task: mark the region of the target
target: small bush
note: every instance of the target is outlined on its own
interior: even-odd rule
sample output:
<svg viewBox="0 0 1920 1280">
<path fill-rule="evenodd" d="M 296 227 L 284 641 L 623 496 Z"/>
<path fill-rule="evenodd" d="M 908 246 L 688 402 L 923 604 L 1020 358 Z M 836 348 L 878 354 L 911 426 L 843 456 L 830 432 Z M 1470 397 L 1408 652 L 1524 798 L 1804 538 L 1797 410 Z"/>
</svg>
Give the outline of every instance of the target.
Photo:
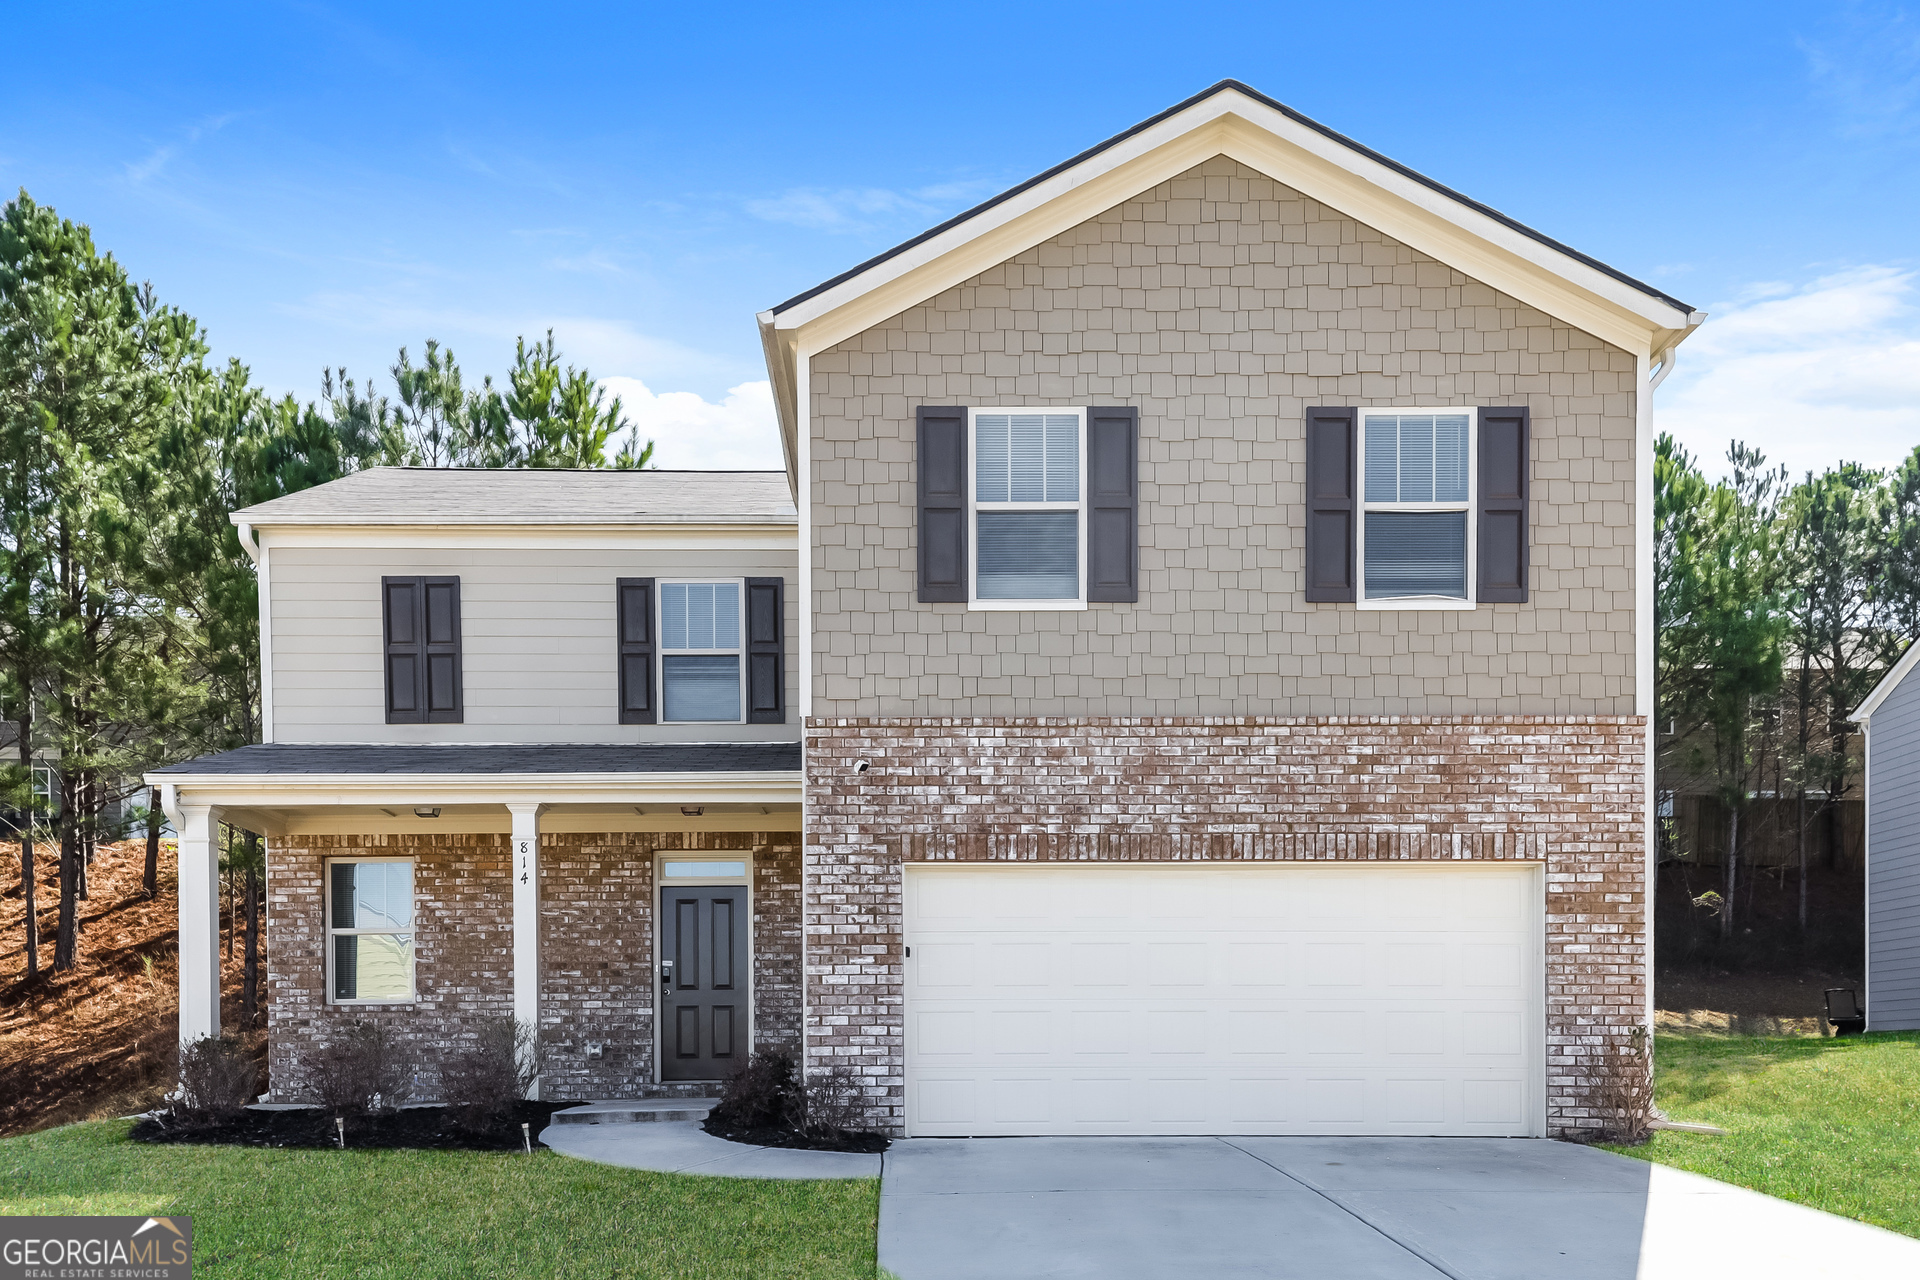
<svg viewBox="0 0 1920 1280">
<path fill-rule="evenodd" d="M 364 1115 L 396 1109 L 411 1097 L 413 1079 L 412 1056 L 408 1048 L 382 1023 L 354 1022 L 340 1029 L 329 1042 L 304 1056 L 302 1063 L 310 1087 L 325 1108 L 337 1115 Z"/>
<path fill-rule="evenodd" d="M 507 1015 L 488 1015 L 475 1023 L 473 1038 L 460 1042 L 444 1056 L 439 1071 L 442 1099 L 471 1120 L 496 1117 L 511 1109 L 514 1103 L 526 1097 L 539 1070 L 537 1034 L 533 1028 Z"/>
<path fill-rule="evenodd" d="M 239 1117 L 258 1092 L 259 1065 L 250 1047 L 241 1038 L 229 1036 L 202 1036 L 179 1049 L 179 1090 L 173 1095 L 172 1110 L 178 1117 L 202 1123 L 226 1121 Z"/>
<path fill-rule="evenodd" d="M 1635 1146 L 1645 1142 L 1651 1133 L 1654 1117 L 1653 1068 L 1650 1039 L 1646 1027 L 1635 1027 L 1628 1041 L 1609 1062 L 1607 1073 L 1600 1082 L 1597 1101 L 1607 1123 L 1597 1136 L 1602 1140 L 1622 1145 Z"/>
<path fill-rule="evenodd" d="M 798 1129 L 810 1137 L 831 1138 L 844 1134 L 868 1131 L 872 1124 L 871 1110 L 860 1078 L 846 1067 L 833 1067 L 814 1072 L 804 1082 L 800 1091 L 803 1103 L 803 1114 Z"/>
<path fill-rule="evenodd" d="M 804 1117 L 804 1102 L 794 1060 L 790 1055 L 778 1052 L 752 1054 L 737 1072 L 727 1080 L 718 1101 L 709 1114 L 709 1120 L 714 1124 L 743 1131 L 796 1129 Z"/>
<path fill-rule="evenodd" d="M 783 1052 L 752 1054 L 743 1068 L 728 1080 L 708 1119 L 719 1128 L 749 1132 L 775 1130 L 797 1133 L 813 1139 L 828 1139 L 869 1129 L 871 1114 L 859 1077 L 845 1067 L 821 1069 L 803 1080 L 793 1058 Z"/>
</svg>

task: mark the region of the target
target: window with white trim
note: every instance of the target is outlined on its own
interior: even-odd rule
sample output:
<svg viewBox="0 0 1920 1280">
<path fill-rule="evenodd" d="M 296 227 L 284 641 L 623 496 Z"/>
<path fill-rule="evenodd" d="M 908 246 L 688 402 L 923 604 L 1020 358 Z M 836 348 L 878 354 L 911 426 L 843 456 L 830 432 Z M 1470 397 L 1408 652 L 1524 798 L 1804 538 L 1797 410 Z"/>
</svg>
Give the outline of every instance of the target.
<svg viewBox="0 0 1920 1280">
<path fill-rule="evenodd" d="M 1472 518 L 1475 410 L 1451 408 L 1378 411 L 1364 410 L 1359 414 L 1363 505 L 1359 531 L 1360 603 L 1394 607 L 1469 607 L 1473 606 L 1475 522 Z"/>
<path fill-rule="evenodd" d="M 414 999 L 413 864 L 409 859 L 335 859 L 327 863 L 327 980 L 331 1003 L 405 1002 Z"/>
<path fill-rule="evenodd" d="M 970 411 L 972 444 L 969 534 L 972 540 L 972 605 L 985 609 L 1080 608 L 1085 606 L 1086 542 L 1084 491 L 1085 409 L 1010 410 L 978 409 Z"/>
<path fill-rule="evenodd" d="M 721 581 L 660 580 L 659 584 L 660 654 L 663 722 L 741 722 L 744 700 L 741 649 L 742 582 L 738 579 Z"/>
</svg>

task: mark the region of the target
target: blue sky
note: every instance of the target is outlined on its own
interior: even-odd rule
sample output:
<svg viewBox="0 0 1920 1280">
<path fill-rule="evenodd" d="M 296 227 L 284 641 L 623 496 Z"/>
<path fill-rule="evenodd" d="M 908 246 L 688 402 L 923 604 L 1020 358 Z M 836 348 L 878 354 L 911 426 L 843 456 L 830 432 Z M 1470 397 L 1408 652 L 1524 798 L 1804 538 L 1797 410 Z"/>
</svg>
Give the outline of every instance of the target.
<svg viewBox="0 0 1920 1280">
<path fill-rule="evenodd" d="M 1367 144 L 1715 314 L 1660 393 L 1661 422 L 1711 458 L 1737 433 L 1800 469 L 1845 457 L 1892 463 L 1920 440 L 1920 12 L 1882 4 L 1149 5 L 1028 4 L 775 6 L 367 5 L 32 6 L 9 16 L 10 74 L 0 80 L 0 189 L 20 188 L 83 223 L 136 274 L 205 323 L 216 354 L 240 356 L 268 389 L 315 396 L 323 365 L 383 376 L 398 347 L 439 337 L 474 375 L 505 367 L 516 335 L 554 330 L 562 350 L 608 381 L 661 440 L 661 465 L 777 465 L 752 314 L 1226 76 L 1239 78 Z"/>
</svg>

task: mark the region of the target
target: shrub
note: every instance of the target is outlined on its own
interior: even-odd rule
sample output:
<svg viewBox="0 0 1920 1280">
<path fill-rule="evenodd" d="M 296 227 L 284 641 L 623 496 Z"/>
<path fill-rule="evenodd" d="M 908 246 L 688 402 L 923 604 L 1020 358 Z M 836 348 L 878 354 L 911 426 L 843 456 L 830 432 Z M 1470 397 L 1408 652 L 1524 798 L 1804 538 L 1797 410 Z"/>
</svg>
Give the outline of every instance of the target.
<svg viewBox="0 0 1920 1280">
<path fill-rule="evenodd" d="M 1651 1135 L 1654 1117 L 1653 1072 L 1650 1040 L 1646 1027 L 1636 1027 L 1625 1045 L 1609 1060 L 1607 1073 L 1600 1082 L 1598 1093 L 1599 1109 L 1606 1118 L 1606 1126 L 1596 1135 L 1605 1141 L 1630 1146 L 1639 1145 Z"/>
<path fill-rule="evenodd" d="M 867 1131 L 872 1125 L 871 1113 L 862 1082 L 849 1068 L 837 1066 L 814 1072 L 804 1081 L 800 1091 L 803 1103 L 803 1114 L 797 1129 L 811 1137 L 829 1138 L 842 1134 Z"/>
<path fill-rule="evenodd" d="M 783 1130 L 821 1139 L 866 1130 L 871 1124 L 871 1113 L 859 1078 L 846 1067 L 826 1068 L 802 1080 L 793 1057 L 783 1052 L 755 1053 L 725 1084 L 721 1097 L 709 1115 L 709 1121 L 721 1128 L 739 1131 Z"/>
<path fill-rule="evenodd" d="M 203 1036 L 179 1048 L 179 1088 L 173 1096 L 172 1111 L 181 1118 L 203 1123 L 225 1121 L 238 1117 L 258 1092 L 259 1066 L 250 1046 L 236 1036 Z"/>
<path fill-rule="evenodd" d="M 525 1097 L 539 1071 L 537 1034 L 533 1028 L 507 1015 L 489 1015 L 476 1021 L 472 1038 L 461 1042 L 445 1055 L 439 1070 L 443 1102 L 464 1112 L 469 1119 L 496 1117 L 510 1110 L 515 1102 Z"/>
<path fill-rule="evenodd" d="M 805 1113 L 794 1060 L 790 1055 L 778 1052 L 753 1053 L 725 1083 L 718 1101 L 709 1114 L 709 1121 L 720 1126 L 743 1131 L 793 1129 Z"/>
<path fill-rule="evenodd" d="M 411 1097 L 413 1079 L 411 1051 L 384 1024 L 370 1022 L 355 1022 L 342 1027 L 330 1041 L 303 1057 L 302 1064 L 311 1088 L 324 1107 L 338 1115 L 363 1115 L 397 1108 Z"/>
</svg>

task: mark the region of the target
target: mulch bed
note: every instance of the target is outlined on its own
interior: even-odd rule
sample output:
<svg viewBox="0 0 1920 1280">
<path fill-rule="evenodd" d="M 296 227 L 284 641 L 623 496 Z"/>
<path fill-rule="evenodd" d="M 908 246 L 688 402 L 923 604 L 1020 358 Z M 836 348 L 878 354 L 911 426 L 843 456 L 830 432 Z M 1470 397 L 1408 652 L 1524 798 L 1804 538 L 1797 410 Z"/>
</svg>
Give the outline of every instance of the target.
<svg viewBox="0 0 1920 1280">
<path fill-rule="evenodd" d="M 741 1128 L 718 1124 L 709 1116 L 702 1126 L 706 1133 L 731 1141 L 758 1146 L 867 1154 L 880 1154 L 889 1148 L 890 1140 L 878 1133 L 855 1131 L 841 1131 L 830 1137 L 817 1138 L 781 1128 Z"/>
<path fill-rule="evenodd" d="M 463 1124 L 457 1114 L 444 1107 L 412 1107 L 387 1115 L 345 1118 L 345 1146 L 349 1149 L 422 1149 L 524 1152 L 521 1124 L 529 1124 L 533 1147 L 544 1148 L 539 1138 L 553 1113 L 578 1103 L 521 1101 L 507 1114 L 474 1127 Z M 132 1140 L 163 1144 L 210 1144 L 267 1147 L 330 1149 L 339 1145 L 334 1115 L 323 1109 L 248 1111 L 230 1122 L 192 1123 L 165 1114 L 143 1118 L 130 1132 Z"/>
</svg>

